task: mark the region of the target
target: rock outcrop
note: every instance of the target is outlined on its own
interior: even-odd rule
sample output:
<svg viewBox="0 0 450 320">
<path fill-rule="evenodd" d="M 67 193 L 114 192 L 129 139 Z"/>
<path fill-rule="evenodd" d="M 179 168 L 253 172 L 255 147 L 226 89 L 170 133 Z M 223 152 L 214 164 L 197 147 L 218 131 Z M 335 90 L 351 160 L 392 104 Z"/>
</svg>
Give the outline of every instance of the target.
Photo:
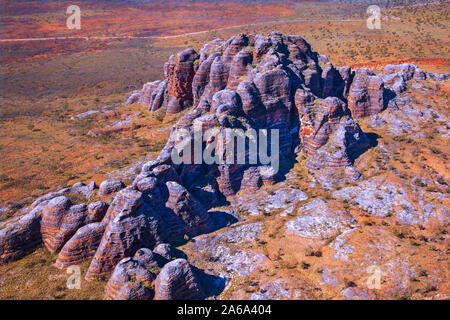
<svg viewBox="0 0 450 320">
<path fill-rule="evenodd" d="M 50 252 L 55 253 L 60 250 L 73 235 L 84 225 L 101 221 L 105 214 L 107 208 L 107 204 L 101 201 L 91 203 L 88 207 L 84 204 L 72 205 L 71 201 L 66 196 L 60 196 L 50 200 L 42 210 L 41 232 L 43 241 L 45 246 Z M 76 236 L 82 237 L 85 242 L 87 236 L 90 238 L 94 234 L 86 229 Z M 71 243 L 67 249 L 73 248 L 74 243 Z M 91 238 L 90 242 L 94 241 Z"/>
<path fill-rule="evenodd" d="M 65 243 L 71 238 L 80 227 L 84 225 L 87 214 L 87 206 L 83 204 L 79 205 L 72 205 L 71 201 L 66 196 L 61 196 L 50 200 L 42 212 L 41 231 L 44 245 L 51 253 L 55 253 L 60 250 Z"/>
<path fill-rule="evenodd" d="M 117 265 L 105 288 L 105 300 L 148 300 L 153 298 L 154 292 L 154 286 L 153 282 L 156 277 L 156 273 L 159 272 L 158 264 L 154 259 L 152 251 L 145 248 L 138 250 L 133 258 L 123 258 Z"/>
<path fill-rule="evenodd" d="M 185 236 L 190 237 L 213 230 L 214 223 L 202 205 L 183 187 L 174 181 L 164 181 L 168 179 L 178 177 L 165 174 L 161 175 L 160 165 L 149 173 L 153 178 L 149 184 L 148 177 L 138 177 L 133 186 L 128 187 L 118 192 L 103 221 L 107 225 L 85 278 L 89 280 L 103 277 L 109 274 L 120 260 L 131 255 L 141 247 L 152 248 L 163 242 L 175 243 L 184 241 Z M 137 187 L 141 186 L 141 191 Z"/>
<path fill-rule="evenodd" d="M 163 267 L 170 262 L 180 258 L 185 259 L 186 255 L 181 251 L 168 244 L 159 244 L 153 251 L 149 249 L 145 248 L 140 249 L 134 254 L 133 258 L 125 258 L 120 261 L 115 268 L 114 271 L 105 288 L 105 300 L 148 300 L 153 299 L 155 290 L 155 280 Z"/>
<path fill-rule="evenodd" d="M 79 198 L 89 199 L 92 192 L 96 187 L 95 183 L 92 181 L 88 186 L 83 183 L 77 183 L 70 187 L 46 194 L 38 198 L 28 207 L 21 210 L 12 218 L 0 223 L 0 264 L 16 260 L 33 251 L 42 243 L 43 239 L 41 224 L 43 213 L 47 211 L 49 202 L 55 198 L 67 195 L 75 195 Z M 91 211 L 88 210 L 86 217 L 88 217 L 86 221 L 94 221 L 99 214 L 98 211 L 99 210 L 98 205 L 90 205 Z M 78 209 L 83 209 L 83 206 L 79 206 Z M 54 233 L 59 233 L 59 229 Z"/>
<path fill-rule="evenodd" d="M 103 181 L 100 185 L 99 191 L 99 195 L 103 195 L 103 196 L 112 194 L 124 188 L 125 186 L 122 181 L 115 179 L 110 179 L 112 180 L 107 180 Z"/>
<path fill-rule="evenodd" d="M 93 257 L 99 245 L 106 227 L 105 222 L 95 222 L 86 225 L 77 230 L 73 237 L 64 245 L 59 254 L 55 264 L 57 268 L 64 269 L 72 265 L 76 265 Z"/>
<path fill-rule="evenodd" d="M 383 78 L 386 87 L 392 90 L 397 94 L 404 92 L 407 88 L 407 82 L 413 79 L 419 81 L 428 79 L 432 80 L 436 80 L 440 81 L 448 79 L 450 76 L 449 74 L 440 74 L 425 72 L 415 65 L 407 63 L 398 65 L 394 65 L 390 64 L 385 67 L 381 75 Z"/>
<path fill-rule="evenodd" d="M 153 249 L 153 253 L 154 253 L 164 258 L 168 261 L 179 258 L 186 259 L 187 261 L 187 257 L 186 254 L 182 251 L 169 244 L 162 243 L 164 244 L 160 244 Z"/>
<path fill-rule="evenodd" d="M 354 119 L 364 118 L 378 113 L 382 111 L 384 107 L 384 82 L 381 76 L 377 76 L 372 70 L 362 68 L 362 69 L 355 69 L 355 75 L 351 84 L 348 99 L 348 106 Z"/>
<path fill-rule="evenodd" d="M 278 130 L 278 150 L 281 161 L 292 156 L 293 152 L 303 149 L 311 157 L 330 141 L 329 149 L 322 150 L 320 158 L 311 161 L 309 169 L 341 166 L 350 167 L 355 157 L 368 147 L 368 140 L 354 120 L 372 115 L 382 111 L 386 104 L 383 78 L 366 69 L 352 70 L 348 67 L 335 67 L 326 56 L 314 52 L 306 41 L 299 36 L 287 36 L 274 32 L 268 36 L 239 34 L 227 40 L 217 39 L 205 45 L 200 51 L 199 57 L 191 48 L 170 58 L 165 67 L 168 90 L 164 101 L 173 101 L 165 106 L 169 114 L 185 109 L 184 101 L 193 106 L 192 110 L 185 114 L 174 127 L 170 139 L 153 166 L 164 166 L 164 172 L 173 169 L 178 175 L 180 185 L 191 185 L 193 181 L 203 181 L 206 172 L 215 179 L 220 193 L 225 196 L 233 195 L 241 189 L 255 190 L 264 184 L 274 184 L 279 178 L 276 173 L 264 168 L 264 175 L 259 168 L 267 164 L 259 163 L 246 164 L 229 163 L 224 155 L 223 162 L 210 165 L 202 164 L 174 164 L 170 156 L 179 141 L 175 134 L 176 129 L 187 129 L 191 134 L 191 142 L 194 142 L 194 124 L 201 124 L 202 132 L 215 127 L 219 132 L 202 146 L 207 146 L 226 135 L 226 130 Z M 144 86 L 145 90 L 155 90 L 157 82 Z M 273 144 L 268 143 L 270 154 Z M 250 157 L 246 149 L 245 158 Z M 176 84 L 183 80 L 185 85 Z"/>
<path fill-rule="evenodd" d="M 203 299 L 205 295 L 198 276 L 195 269 L 184 259 L 176 259 L 166 264 L 158 275 L 155 281 L 155 293 L 154 300 L 196 300 Z"/>
<path fill-rule="evenodd" d="M 159 230 L 159 213 L 148 204 L 144 199 L 142 193 L 131 187 L 129 187 L 120 191 L 108 210 L 104 221 L 108 224 L 86 275 L 86 279 L 90 280 L 108 275 L 119 261 L 124 258 L 133 254 L 141 247 L 153 247 L 160 241 Z"/>
<path fill-rule="evenodd" d="M 170 181 L 166 183 L 169 192 L 169 196 L 166 207 L 171 209 L 185 224 L 185 229 L 186 235 L 192 235 L 200 233 L 204 233 L 212 230 L 213 222 L 200 202 L 191 195 L 184 187 L 173 181 Z"/>
<path fill-rule="evenodd" d="M 192 84 L 193 78 L 195 74 L 195 67 L 197 67 L 199 56 L 193 49 L 186 49 L 175 56 L 171 56 L 168 63 L 165 65 L 167 75 L 168 85 L 167 83 L 168 89 L 167 106 L 166 110 L 168 114 L 172 114 L 177 113 L 193 105 Z"/>
<path fill-rule="evenodd" d="M 0 223 L 0 265 L 19 259 L 31 252 L 42 243 L 42 238 L 40 230 L 41 214 L 41 208 L 37 207 L 30 212 L 22 216 L 16 217 L 10 220 Z"/>
<path fill-rule="evenodd" d="M 267 154 L 277 154 L 285 169 L 292 165 L 294 154 L 302 150 L 307 158 L 305 164 L 310 173 L 326 170 L 330 172 L 342 167 L 353 182 L 361 177 L 353 166 L 354 160 L 372 145 L 356 120 L 394 109 L 389 100 L 405 91 L 410 80 L 447 79 L 448 75 L 425 73 L 416 66 L 408 64 L 387 66 L 381 75 L 368 70 L 334 66 L 327 57 L 318 53 L 300 36 L 287 36 L 274 32 L 268 36 L 239 34 L 227 40 L 217 39 L 203 46 L 198 55 L 193 49 L 187 49 L 171 57 L 164 67 L 165 79 L 146 83 L 141 91 L 132 93 L 126 104 L 139 102 L 153 112 L 162 109 L 168 114 L 175 114 L 187 109 L 172 130 L 167 143 L 156 159 L 145 164 L 133 182 L 127 186 L 119 180 L 105 180 L 100 185 L 98 195 L 112 201 L 110 205 L 100 201 L 86 205 L 75 200 L 81 195 L 88 201 L 95 185 L 78 183 L 69 188 L 45 195 L 11 219 L 0 223 L 0 264 L 15 260 L 29 253 L 42 243 L 52 253 L 59 253 L 55 266 L 63 268 L 92 259 L 86 275 L 87 280 L 104 278 L 113 273 L 106 288 L 105 299 L 203 299 L 206 295 L 198 269 L 188 263 L 186 255 L 173 247 L 191 238 L 223 226 L 209 209 L 241 190 L 251 194 L 261 187 L 277 183 L 284 174 L 261 158 L 250 160 L 250 151 L 216 154 L 213 162 L 175 163 L 172 155 L 183 156 L 178 144 L 195 143 L 197 128 L 203 134 L 210 129 L 216 130 L 200 143 L 202 149 L 220 144 L 230 146 L 229 132 L 257 132 L 267 139 Z M 293 198 L 306 200 L 307 195 L 296 189 L 281 192 L 267 197 L 268 209 L 281 209 Z M 293 229 L 303 231 L 301 221 L 310 221 L 308 216 L 291 225 Z M 398 219 L 408 221 L 414 218 L 406 211 Z M 188 135 L 182 139 L 177 134 L 180 128 Z M 351 197 L 342 193 L 351 191 L 344 189 L 334 196 Z M 252 138 L 244 135 L 244 142 L 247 148 Z M 347 226 L 347 219 L 341 218 L 342 229 Z M 265 257 L 257 256 L 254 261 L 264 261 Z M 318 214 L 315 219 L 320 222 L 324 214 Z M 235 160 L 244 155 L 244 163 Z M 259 206 L 250 210 L 263 211 Z M 272 137 L 278 137 L 278 141 L 271 142 Z M 258 140 L 260 154 L 262 143 Z"/>
<path fill-rule="evenodd" d="M 337 123 L 331 136 L 329 136 L 326 144 L 318 149 L 314 154 L 314 156 L 309 158 L 305 164 L 308 169 L 316 170 L 320 169 L 336 167 L 348 167 L 353 165 L 353 162 L 362 151 L 364 151 L 370 147 L 370 142 L 366 135 L 360 128 L 356 121 L 348 116 L 340 119 L 339 123 Z"/>
</svg>

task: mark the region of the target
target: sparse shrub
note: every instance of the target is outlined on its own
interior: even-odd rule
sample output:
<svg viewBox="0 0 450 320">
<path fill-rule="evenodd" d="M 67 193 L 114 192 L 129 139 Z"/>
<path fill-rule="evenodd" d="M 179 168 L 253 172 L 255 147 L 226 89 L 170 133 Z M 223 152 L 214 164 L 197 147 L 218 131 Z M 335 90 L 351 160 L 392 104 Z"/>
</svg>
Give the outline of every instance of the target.
<svg viewBox="0 0 450 320">
<path fill-rule="evenodd" d="M 413 181 L 414 185 L 418 186 L 419 187 L 423 187 L 428 186 L 420 179 L 418 178 Z"/>
<path fill-rule="evenodd" d="M 159 108 L 161 109 L 156 110 L 152 115 L 157 121 L 162 122 L 164 119 L 166 114 L 166 110 L 163 108 Z"/>
</svg>

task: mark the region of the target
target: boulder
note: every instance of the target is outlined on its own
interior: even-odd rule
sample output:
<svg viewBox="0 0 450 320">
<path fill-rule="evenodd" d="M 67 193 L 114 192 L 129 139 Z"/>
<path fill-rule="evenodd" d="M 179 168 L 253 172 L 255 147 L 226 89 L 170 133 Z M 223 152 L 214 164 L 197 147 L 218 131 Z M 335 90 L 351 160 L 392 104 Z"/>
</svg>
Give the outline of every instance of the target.
<svg viewBox="0 0 450 320">
<path fill-rule="evenodd" d="M 154 93 L 162 81 L 158 80 L 156 81 L 145 83 L 140 93 L 139 99 L 138 102 L 146 107 L 150 110 L 151 110 L 154 97 Z"/>
<path fill-rule="evenodd" d="M 124 188 L 125 186 L 122 181 L 115 179 L 109 179 L 111 180 L 106 180 L 101 183 L 99 189 L 99 195 L 106 196 L 104 195 L 109 195 L 118 191 Z"/>
<path fill-rule="evenodd" d="M 165 244 L 160 244 L 153 249 L 153 253 L 160 255 L 168 261 L 170 261 L 179 258 L 186 259 L 187 261 L 187 257 L 186 254 L 182 251 L 169 244 L 163 243 Z"/>
<path fill-rule="evenodd" d="M 97 202 L 90 203 L 87 207 L 88 214 L 87 214 L 86 218 L 85 223 L 88 224 L 96 222 L 100 222 L 104 217 L 106 213 L 109 205 L 102 201 L 95 201 Z"/>
</svg>

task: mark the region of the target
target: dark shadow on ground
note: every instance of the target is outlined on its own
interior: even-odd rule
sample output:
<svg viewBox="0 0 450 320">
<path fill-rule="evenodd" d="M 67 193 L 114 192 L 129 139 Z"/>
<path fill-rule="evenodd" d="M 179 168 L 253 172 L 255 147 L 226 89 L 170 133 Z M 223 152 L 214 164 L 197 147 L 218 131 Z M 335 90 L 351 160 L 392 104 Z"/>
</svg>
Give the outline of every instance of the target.
<svg viewBox="0 0 450 320">
<path fill-rule="evenodd" d="M 352 148 L 350 155 L 351 164 L 353 165 L 356 159 L 360 157 L 362 154 L 378 145 L 378 140 L 379 136 L 378 134 L 369 132 L 370 133 L 365 133 L 366 137 L 368 138 L 368 142 L 364 143 L 365 146 L 361 148 Z"/>
<path fill-rule="evenodd" d="M 215 229 L 217 230 L 231 225 L 237 222 L 238 222 L 238 218 L 231 214 L 226 212 L 216 211 L 212 211 L 208 213 L 213 220 L 215 225 Z"/>
<path fill-rule="evenodd" d="M 369 132 L 365 135 L 369 138 L 370 142 L 370 148 L 372 148 L 378 146 L 378 138 L 381 137 L 377 134 L 372 132 Z"/>
<path fill-rule="evenodd" d="M 384 101 L 383 106 L 383 110 L 385 110 L 388 108 L 389 102 L 397 96 L 397 95 L 394 91 L 390 89 L 384 88 L 383 95 Z"/>
<path fill-rule="evenodd" d="M 208 274 L 204 271 L 200 269 L 195 268 L 197 274 L 205 295 L 205 298 L 216 297 L 222 293 L 228 283 L 229 279 L 219 276 Z"/>
</svg>

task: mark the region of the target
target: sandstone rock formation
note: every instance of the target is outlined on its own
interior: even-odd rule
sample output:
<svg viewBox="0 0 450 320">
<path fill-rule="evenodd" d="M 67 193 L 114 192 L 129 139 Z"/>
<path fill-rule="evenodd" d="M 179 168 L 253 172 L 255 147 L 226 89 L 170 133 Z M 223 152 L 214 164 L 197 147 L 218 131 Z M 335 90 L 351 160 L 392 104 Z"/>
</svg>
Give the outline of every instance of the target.
<svg viewBox="0 0 450 320">
<path fill-rule="evenodd" d="M 177 243 L 183 241 L 186 236 L 191 237 L 214 229 L 214 223 L 200 203 L 183 187 L 174 181 L 166 181 L 164 180 L 178 177 L 166 174 L 161 175 L 160 165 L 151 171 L 155 183 L 149 188 L 137 188 L 145 184 L 139 182 L 147 178 L 138 177 L 134 185 L 120 191 L 112 203 L 103 221 L 107 225 L 86 276 L 88 280 L 106 276 L 111 272 L 118 261 L 132 254 L 141 247 L 152 248 L 163 242 Z M 154 201 L 157 195 L 159 201 Z M 155 175 L 160 176 L 158 180 Z"/>
<path fill-rule="evenodd" d="M 35 249 L 39 245 L 42 243 L 42 238 L 40 230 L 40 223 L 41 219 L 40 212 L 41 208 L 37 207 L 26 214 L 1 223 L 0 226 L 0 265 L 21 258 Z"/>
<path fill-rule="evenodd" d="M 159 244 L 153 251 L 146 248 L 139 249 L 132 258 L 123 258 L 117 265 L 105 288 L 105 300 L 146 300 L 153 299 L 155 292 L 155 281 L 166 265 L 172 261 L 176 261 L 175 259 L 186 261 L 186 255 L 181 251 L 168 244 Z M 196 292 L 183 292 L 181 298 L 196 294 L 200 284 L 196 282 L 197 286 L 190 284 L 186 284 L 187 290 L 193 290 Z M 187 267 L 183 265 L 184 269 L 181 272 L 189 272 L 185 276 L 186 281 L 191 281 L 193 274 L 189 273 L 192 269 L 191 265 Z M 159 285 L 173 291 L 173 287 L 171 283 L 162 283 Z M 165 298 L 169 299 L 176 299 L 179 297 L 173 294 Z"/>
<path fill-rule="evenodd" d="M 114 179 L 110 179 L 112 180 L 107 180 L 103 181 L 100 185 L 99 191 L 99 195 L 109 195 L 122 189 L 125 185 L 120 180 Z"/>
<path fill-rule="evenodd" d="M 194 300 L 203 299 L 205 295 L 201 286 L 196 270 L 184 259 L 176 259 L 166 264 L 158 275 L 155 282 L 155 300 Z"/>
<path fill-rule="evenodd" d="M 268 36 L 239 34 L 227 40 L 217 39 L 205 45 L 200 51 L 200 59 L 192 49 L 186 50 L 170 58 L 165 67 L 166 79 L 169 88 L 163 100 L 167 102 L 164 106 L 170 114 L 184 109 L 184 103 L 193 104 L 193 109 L 183 116 L 174 128 L 183 128 L 192 132 L 195 123 L 200 123 L 203 131 L 214 127 L 223 132 L 227 129 L 279 129 L 279 153 L 282 160 L 291 156 L 294 150 L 304 149 L 311 157 L 331 140 L 327 149 L 322 149 L 319 163 L 309 165 L 309 169 L 341 166 L 350 167 L 355 157 L 368 147 L 368 140 L 354 120 L 381 112 L 386 104 L 383 78 L 366 69 L 357 69 L 353 73 L 349 67 L 334 67 L 327 57 L 313 51 L 308 43 L 299 36 L 287 36 L 274 32 Z M 169 157 L 178 141 L 172 136 L 154 165 L 163 165 L 175 169 L 179 176 L 181 185 L 201 180 L 207 172 L 214 177 L 221 193 L 225 196 L 234 194 L 241 189 L 255 190 L 263 184 L 274 184 L 279 177 L 275 174 L 257 172 L 262 163 L 251 166 L 234 164 L 206 165 L 174 165 Z M 156 81 L 144 86 L 140 99 L 147 105 L 147 91 L 153 91 L 160 82 Z M 184 86 L 177 85 L 181 80 L 185 81 Z M 340 127 L 339 135 L 334 137 Z"/>
<path fill-rule="evenodd" d="M 72 265 L 76 265 L 94 256 L 96 251 L 97 250 L 106 227 L 105 222 L 95 222 L 86 225 L 78 229 L 76 233 L 68 240 L 62 248 L 55 263 L 57 268 L 64 269 Z"/>
<path fill-rule="evenodd" d="M 268 153 L 278 152 L 285 169 L 289 170 L 296 153 L 302 150 L 307 158 L 305 164 L 310 173 L 342 169 L 354 181 L 361 176 L 353 166 L 355 159 L 373 144 L 356 120 L 372 116 L 372 121 L 401 102 L 400 98 L 393 102 L 392 97 L 405 91 L 411 81 L 448 79 L 448 75 L 425 73 L 416 66 L 408 64 L 387 66 L 381 75 L 369 70 L 334 66 L 327 57 L 318 53 L 300 36 L 284 35 L 274 32 L 267 36 L 238 34 L 227 40 L 217 39 L 203 46 L 198 55 L 193 49 L 187 49 L 171 57 L 164 67 L 165 79 L 146 83 L 141 91 L 132 93 L 126 104 L 139 102 L 153 112 L 162 108 L 167 114 L 175 114 L 189 108 L 173 128 L 167 143 L 156 159 L 145 164 L 132 183 L 127 186 L 119 180 L 105 180 L 100 185 L 98 194 L 112 201 L 109 206 L 101 201 L 88 204 L 91 193 L 96 187 L 94 182 L 87 186 L 81 183 L 41 197 L 15 217 L 0 224 L 0 265 L 15 260 L 29 253 L 42 243 L 52 253 L 60 252 L 55 265 L 61 269 L 93 258 L 85 277 L 90 280 L 111 276 L 105 291 L 105 299 L 201 299 L 207 295 L 198 270 L 187 262 L 187 256 L 172 246 L 203 233 L 208 233 L 224 225 L 208 210 L 242 189 L 251 195 L 264 185 L 273 185 L 283 178 L 283 174 L 259 159 L 254 163 L 235 163 L 239 154 L 225 155 L 223 160 L 234 160 L 215 163 L 174 163 L 172 154 L 179 155 L 177 129 L 185 129 L 188 133 L 187 142 L 194 142 L 196 127 L 204 133 L 209 129 L 217 129 L 213 136 L 201 142 L 203 148 L 219 141 L 227 145 L 226 129 L 253 130 L 278 130 L 279 143 L 269 144 Z M 264 210 L 283 210 L 283 214 L 293 213 L 294 207 L 283 209 L 294 199 L 305 201 L 309 196 L 297 189 L 283 189 L 265 198 L 266 207 L 249 203 L 240 203 L 251 214 L 257 215 Z M 230 266 L 242 261 L 263 263 L 265 256 L 255 255 L 249 258 L 241 253 L 236 261 L 228 248 L 221 246 L 219 251 Z M 322 222 L 328 215 L 322 212 L 311 222 L 308 216 L 290 224 L 294 231 L 311 234 L 301 222 L 306 221 L 313 227 L 325 228 Z M 335 192 L 335 197 L 352 198 L 354 189 L 362 194 L 356 186 Z M 411 211 L 399 214 L 398 222 L 426 220 L 413 216 Z M 84 197 L 86 203 L 74 203 L 73 192 Z M 351 221 L 342 214 L 339 231 Z M 365 207 L 367 201 L 373 202 L 373 194 L 359 201 Z M 332 237 L 325 229 L 319 236 Z M 245 159 L 249 158 L 249 150 L 244 150 Z"/>
<path fill-rule="evenodd" d="M 38 198 L 28 207 L 23 209 L 10 219 L 0 223 L 0 264 L 16 260 L 31 252 L 39 246 L 43 240 L 41 225 L 43 212 L 47 211 L 47 206 L 52 199 L 72 194 L 79 197 L 83 197 L 87 200 L 90 197 L 91 193 L 96 187 L 95 183 L 91 182 L 88 186 L 82 183 L 77 183 L 70 187 L 46 194 Z M 91 206 L 92 212 L 87 213 L 88 220 L 96 219 L 98 212 L 93 208 L 97 206 Z"/>
<path fill-rule="evenodd" d="M 64 245 L 77 231 L 77 230 L 88 222 L 94 222 L 101 219 L 102 215 L 97 213 L 96 210 L 89 212 L 88 207 L 84 204 L 72 205 L 71 201 L 66 196 L 61 196 L 50 200 L 42 211 L 41 232 L 43 241 L 45 246 L 50 252 L 55 253 L 61 249 Z"/>
<path fill-rule="evenodd" d="M 159 271 L 157 262 L 154 260 L 152 251 L 144 248 L 137 251 L 133 258 L 124 258 L 116 266 L 114 271 L 105 288 L 105 300 L 148 300 L 153 298 L 154 292 L 154 287 L 153 282 L 156 277 L 155 273 Z"/>
<path fill-rule="evenodd" d="M 187 258 L 186 254 L 182 251 L 177 249 L 173 246 L 172 245 L 163 243 L 164 244 L 160 244 L 153 249 L 153 253 L 163 257 L 164 258 L 168 261 L 179 258 L 186 259 L 188 259 Z"/>
<path fill-rule="evenodd" d="M 382 77 L 377 75 L 371 70 L 362 68 L 362 69 L 355 69 L 355 75 L 351 84 L 348 99 L 348 106 L 352 114 L 353 118 L 358 119 L 370 116 L 378 113 L 382 111 L 384 107 L 384 83 Z"/>
</svg>

